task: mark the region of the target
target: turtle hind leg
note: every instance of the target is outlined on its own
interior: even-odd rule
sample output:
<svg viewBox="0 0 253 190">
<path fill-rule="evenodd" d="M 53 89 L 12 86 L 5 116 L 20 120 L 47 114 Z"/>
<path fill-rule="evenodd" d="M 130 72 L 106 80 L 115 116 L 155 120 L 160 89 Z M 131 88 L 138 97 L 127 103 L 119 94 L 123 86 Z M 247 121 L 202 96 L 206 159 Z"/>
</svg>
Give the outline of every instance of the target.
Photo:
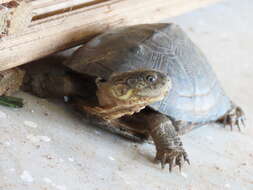
<svg viewBox="0 0 253 190">
<path fill-rule="evenodd" d="M 240 132 L 243 125 L 245 128 L 245 116 L 244 112 L 241 107 L 237 106 L 233 106 L 231 110 L 230 110 L 222 117 L 218 120 L 218 122 L 223 124 L 225 126 L 223 127 L 230 126 L 230 128 L 232 131 L 234 127 L 237 127 Z"/>
</svg>

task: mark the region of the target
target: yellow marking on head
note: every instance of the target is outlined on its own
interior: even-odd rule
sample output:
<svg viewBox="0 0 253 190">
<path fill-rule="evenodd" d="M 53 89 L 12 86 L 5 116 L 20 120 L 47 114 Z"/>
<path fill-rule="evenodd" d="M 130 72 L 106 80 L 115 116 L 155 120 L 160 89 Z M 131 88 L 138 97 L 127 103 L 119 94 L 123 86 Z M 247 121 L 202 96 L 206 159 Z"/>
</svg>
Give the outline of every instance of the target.
<svg viewBox="0 0 253 190">
<path fill-rule="evenodd" d="M 118 90 L 120 89 L 114 88 L 112 90 L 111 88 L 112 95 L 117 98 L 121 100 L 126 100 L 130 99 L 134 92 L 134 90 L 132 89 L 128 90 L 127 92 L 123 94 L 123 93 Z"/>
</svg>

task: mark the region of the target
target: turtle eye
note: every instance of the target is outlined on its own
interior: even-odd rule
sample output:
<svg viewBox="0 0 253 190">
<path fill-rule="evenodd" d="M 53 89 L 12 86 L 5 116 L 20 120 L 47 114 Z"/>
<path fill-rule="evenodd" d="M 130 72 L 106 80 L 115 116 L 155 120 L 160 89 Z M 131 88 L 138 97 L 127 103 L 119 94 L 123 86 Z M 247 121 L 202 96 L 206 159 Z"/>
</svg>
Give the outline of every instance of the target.
<svg viewBox="0 0 253 190">
<path fill-rule="evenodd" d="M 150 82 L 151 83 L 155 82 L 157 78 L 157 76 L 155 75 L 147 75 L 146 80 Z"/>
</svg>

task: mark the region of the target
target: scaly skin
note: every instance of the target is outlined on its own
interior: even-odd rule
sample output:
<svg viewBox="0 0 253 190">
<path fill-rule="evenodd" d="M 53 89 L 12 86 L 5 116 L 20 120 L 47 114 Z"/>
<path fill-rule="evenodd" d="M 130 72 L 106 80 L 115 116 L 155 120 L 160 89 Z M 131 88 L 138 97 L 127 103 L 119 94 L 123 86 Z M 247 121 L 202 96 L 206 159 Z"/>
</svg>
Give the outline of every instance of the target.
<svg viewBox="0 0 253 190">
<path fill-rule="evenodd" d="M 146 124 L 148 127 L 149 132 L 153 140 L 156 147 L 157 152 L 156 154 L 155 161 L 161 164 L 161 166 L 163 169 L 167 163 L 169 166 L 169 170 L 171 171 L 174 164 L 179 167 L 180 171 L 182 166 L 185 161 L 189 164 L 190 164 L 187 153 L 186 152 L 183 147 L 183 144 L 176 129 L 176 128 L 171 121 L 167 116 L 155 111 L 149 110 L 144 113 L 145 114 L 143 119 L 145 119 L 147 123 Z"/>
<path fill-rule="evenodd" d="M 169 170 L 171 171 L 174 163 L 178 166 L 179 166 L 180 171 L 184 161 L 188 162 L 189 165 L 190 163 L 187 154 L 184 149 L 181 140 L 178 135 L 174 133 L 175 130 L 173 125 L 169 122 L 165 122 L 167 123 L 162 123 L 151 131 L 151 136 L 152 136 L 157 149 L 156 158 L 155 156 L 155 161 L 161 163 L 161 167 L 164 168 L 165 164 L 169 164 Z"/>
<path fill-rule="evenodd" d="M 97 91 L 96 93 L 98 100 L 99 105 L 94 107 L 87 106 L 83 106 L 83 109 L 89 113 L 96 115 L 108 121 L 116 119 L 121 117 L 125 115 L 131 115 L 145 108 L 149 104 L 162 100 L 167 93 L 171 87 L 171 83 L 165 75 L 160 72 L 152 70 L 136 70 L 134 71 L 121 73 L 113 75 L 106 81 L 97 80 Z M 148 78 L 155 81 L 146 80 Z"/>
</svg>

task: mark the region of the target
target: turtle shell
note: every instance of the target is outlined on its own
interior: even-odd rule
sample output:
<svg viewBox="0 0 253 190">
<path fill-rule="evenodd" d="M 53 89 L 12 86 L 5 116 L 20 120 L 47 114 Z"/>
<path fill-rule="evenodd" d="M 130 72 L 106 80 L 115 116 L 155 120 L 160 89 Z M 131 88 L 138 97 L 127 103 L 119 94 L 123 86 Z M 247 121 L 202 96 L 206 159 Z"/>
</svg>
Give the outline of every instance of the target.
<svg viewBox="0 0 253 190">
<path fill-rule="evenodd" d="M 167 74 L 172 81 L 172 88 L 167 96 L 161 101 L 150 105 L 150 107 L 164 114 L 177 121 L 186 121 L 195 123 L 213 121 L 224 115 L 231 107 L 231 101 L 225 94 L 216 76 L 206 58 L 196 45 L 192 42 L 183 30 L 177 24 L 158 23 L 160 24 L 145 24 L 115 29 L 102 34 L 96 37 L 76 51 L 73 55 L 70 60 L 65 63 L 70 68 L 78 72 L 101 77 L 107 79 L 113 72 L 122 72 L 139 69 L 152 69 L 161 71 Z"/>
</svg>

